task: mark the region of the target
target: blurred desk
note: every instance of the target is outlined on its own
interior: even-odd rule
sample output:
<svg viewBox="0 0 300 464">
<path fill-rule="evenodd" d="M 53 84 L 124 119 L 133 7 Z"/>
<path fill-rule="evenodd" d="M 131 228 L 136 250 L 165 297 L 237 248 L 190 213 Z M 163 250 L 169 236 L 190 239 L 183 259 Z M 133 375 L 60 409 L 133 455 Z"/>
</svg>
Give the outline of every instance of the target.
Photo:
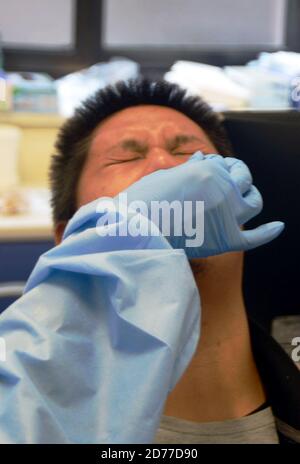
<svg viewBox="0 0 300 464">
<path fill-rule="evenodd" d="M 54 246 L 51 217 L 44 215 L 18 215 L 14 216 L 0 216 L 0 313 L 13 303 L 21 294 L 27 280 L 40 255 Z"/>
<path fill-rule="evenodd" d="M 53 240 L 52 221 L 50 216 L 25 215 L 5 216 L 0 216 L 0 242 L 7 241 L 30 240 Z"/>
<path fill-rule="evenodd" d="M 52 220 L 50 214 L 28 214 L 24 215 L 14 215 L 10 216 L 0 215 L 0 313 L 18 298 L 39 256 L 54 246 L 52 227 Z M 16 126 L 21 130 L 21 138 L 19 150 L 18 171 L 21 187 L 48 187 L 48 174 L 51 155 L 55 152 L 54 145 L 58 130 L 65 119 L 57 115 L 25 113 L 12 113 L 0 112 L 0 124 Z"/>
</svg>

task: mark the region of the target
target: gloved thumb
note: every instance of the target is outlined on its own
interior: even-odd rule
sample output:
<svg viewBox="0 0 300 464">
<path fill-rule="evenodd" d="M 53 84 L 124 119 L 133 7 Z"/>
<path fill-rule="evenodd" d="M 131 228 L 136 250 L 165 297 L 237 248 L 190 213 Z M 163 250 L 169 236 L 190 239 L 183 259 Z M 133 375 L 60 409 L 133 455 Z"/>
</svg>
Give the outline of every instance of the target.
<svg viewBox="0 0 300 464">
<path fill-rule="evenodd" d="M 255 248 L 259 246 L 263 245 L 277 238 L 284 229 L 285 225 L 283 222 L 278 221 L 274 221 L 260 226 L 254 229 L 250 230 L 242 231 L 243 239 L 244 237 L 246 247 L 245 250 Z"/>
</svg>

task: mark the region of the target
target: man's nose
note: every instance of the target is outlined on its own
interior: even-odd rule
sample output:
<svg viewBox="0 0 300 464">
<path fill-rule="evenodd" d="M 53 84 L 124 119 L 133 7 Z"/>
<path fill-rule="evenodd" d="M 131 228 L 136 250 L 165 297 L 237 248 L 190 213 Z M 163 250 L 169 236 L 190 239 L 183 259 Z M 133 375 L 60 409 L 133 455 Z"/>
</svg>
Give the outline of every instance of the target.
<svg viewBox="0 0 300 464">
<path fill-rule="evenodd" d="M 144 175 L 145 175 L 160 169 L 166 169 L 174 167 L 186 161 L 186 159 L 182 159 L 181 157 L 177 157 L 166 150 L 162 148 L 157 147 L 150 149 L 147 155 L 147 162 L 145 167 L 145 171 Z"/>
</svg>

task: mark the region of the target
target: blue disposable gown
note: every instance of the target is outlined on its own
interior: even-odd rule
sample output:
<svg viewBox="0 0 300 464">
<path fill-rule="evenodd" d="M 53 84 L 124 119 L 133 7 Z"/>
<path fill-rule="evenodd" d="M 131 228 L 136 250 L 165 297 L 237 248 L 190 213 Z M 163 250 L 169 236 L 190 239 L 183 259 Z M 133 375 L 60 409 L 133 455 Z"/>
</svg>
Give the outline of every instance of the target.
<svg viewBox="0 0 300 464">
<path fill-rule="evenodd" d="M 168 393 L 172 390 L 188 365 L 198 344 L 200 325 L 200 297 L 185 252 L 181 249 L 174 250 L 162 235 L 147 237 L 139 235 L 135 237 L 112 236 L 100 237 L 97 233 L 97 220 L 103 212 L 94 213 L 96 202 L 92 202 L 79 210 L 68 224 L 62 243 L 41 256 L 28 281 L 23 296 L 0 315 L 0 336 L 6 347 L 5 358 L 0 361 L 0 443 L 151 443 L 158 427 Z M 126 219 L 120 215 L 109 227 L 117 230 Z M 140 216 L 141 221 L 149 220 Z"/>
</svg>

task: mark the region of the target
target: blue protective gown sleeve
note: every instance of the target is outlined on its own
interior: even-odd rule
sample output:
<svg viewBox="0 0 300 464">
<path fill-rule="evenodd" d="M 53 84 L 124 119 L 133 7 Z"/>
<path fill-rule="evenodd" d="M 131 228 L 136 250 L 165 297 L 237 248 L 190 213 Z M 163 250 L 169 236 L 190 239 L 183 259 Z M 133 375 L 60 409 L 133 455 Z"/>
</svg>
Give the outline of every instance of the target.
<svg viewBox="0 0 300 464">
<path fill-rule="evenodd" d="M 200 300 L 198 291 L 184 250 L 173 249 L 162 235 L 151 237 L 99 237 L 96 232 L 96 223 L 99 213 L 95 214 L 94 202 L 81 208 L 69 223 L 62 243 L 41 256 L 27 284 L 24 295 L 0 315 L 0 336 L 6 347 L 6 359 L 0 361 L 0 443 L 151 443 L 159 423 L 167 395 L 173 388 L 190 362 L 199 340 L 200 322 Z M 119 217 L 112 226 L 117 229 L 125 218 Z M 149 221 L 141 216 L 140 221 Z"/>
</svg>

